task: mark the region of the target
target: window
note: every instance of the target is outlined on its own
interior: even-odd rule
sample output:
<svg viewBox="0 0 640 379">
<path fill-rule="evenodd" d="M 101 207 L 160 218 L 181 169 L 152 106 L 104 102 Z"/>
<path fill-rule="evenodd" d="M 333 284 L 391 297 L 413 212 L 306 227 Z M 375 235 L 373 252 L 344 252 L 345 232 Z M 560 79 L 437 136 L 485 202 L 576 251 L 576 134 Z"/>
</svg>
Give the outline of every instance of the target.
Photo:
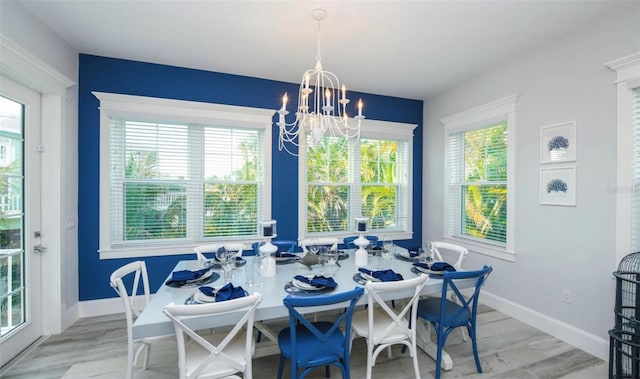
<svg viewBox="0 0 640 379">
<path fill-rule="evenodd" d="M 513 181 L 513 146 L 515 127 L 515 104 L 518 96 L 514 95 L 440 120 L 445 124 L 447 141 L 445 177 L 447 181 L 446 191 L 445 238 L 467 246 L 470 250 L 513 261 L 513 194 L 509 192 Z"/>
<path fill-rule="evenodd" d="M 353 234 L 354 217 L 365 216 L 369 218 L 369 231 L 377 234 L 390 233 L 396 238 L 411 238 L 411 173 L 413 125 L 383 122 L 367 120 L 363 125 L 361 139 L 354 143 L 350 143 L 341 138 L 326 136 L 317 144 L 313 144 L 311 136 L 307 136 L 301 149 L 300 161 L 300 220 L 299 233 L 300 237 L 328 235 L 343 236 Z"/>
<path fill-rule="evenodd" d="M 617 180 L 616 203 L 616 259 L 614 263 L 616 268 L 623 257 L 634 251 L 640 251 L 640 93 L 640 52 L 627 56 L 608 63 L 605 65 L 618 73 L 615 82 L 617 89 Z"/>
<path fill-rule="evenodd" d="M 270 157 L 265 146 L 270 146 L 270 128 L 273 111 L 181 101 L 99 93 L 93 93 L 101 100 L 101 211 L 101 257 L 112 257 L 185 253 L 190 252 L 195 244 L 205 241 L 226 240 L 255 240 L 258 236 L 258 221 L 270 218 Z"/>
</svg>

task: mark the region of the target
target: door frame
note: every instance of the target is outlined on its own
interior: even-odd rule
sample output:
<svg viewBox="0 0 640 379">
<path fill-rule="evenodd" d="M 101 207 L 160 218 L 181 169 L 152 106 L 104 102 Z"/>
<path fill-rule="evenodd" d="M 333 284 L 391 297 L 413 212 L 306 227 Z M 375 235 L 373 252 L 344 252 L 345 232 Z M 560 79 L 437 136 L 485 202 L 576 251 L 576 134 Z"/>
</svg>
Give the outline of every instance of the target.
<svg viewBox="0 0 640 379">
<path fill-rule="evenodd" d="M 15 42 L 0 33 L 0 74 L 41 94 L 41 141 L 47 141 L 43 146 L 41 186 L 48 189 L 42 194 L 41 217 L 41 243 L 48 248 L 41 256 L 42 271 L 42 309 L 47 309 L 47 316 L 43 320 L 43 334 L 59 334 L 78 318 L 77 231 L 77 138 L 68 142 L 69 129 L 74 128 L 77 137 L 77 89 L 76 83 Z M 67 175 L 75 175 L 76 188 L 69 188 Z M 75 192 L 75 204 L 68 204 L 66 199 Z M 72 163 L 76 166 L 69 168 L 69 155 L 75 158 Z"/>
</svg>

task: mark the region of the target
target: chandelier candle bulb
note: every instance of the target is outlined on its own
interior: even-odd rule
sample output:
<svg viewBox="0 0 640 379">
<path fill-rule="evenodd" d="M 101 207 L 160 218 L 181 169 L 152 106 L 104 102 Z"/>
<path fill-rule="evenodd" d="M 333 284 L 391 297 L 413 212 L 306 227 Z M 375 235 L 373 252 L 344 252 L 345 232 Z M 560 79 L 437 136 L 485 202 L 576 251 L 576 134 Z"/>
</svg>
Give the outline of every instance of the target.
<svg viewBox="0 0 640 379">
<path fill-rule="evenodd" d="M 281 110 L 284 111 L 286 110 L 286 104 L 288 100 L 288 97 L 287 93 L 285 93 L 282 99 L 282 104 L 283 102 Z"/>
<path fill-rule="evenodd" d="M 358 104 L 358 116 L 362 116 L 363 103 L 361 99 L 359 99 Z"/>
<path fill-rule="evenodd" d="M 346 86 L 344 85 L 342 85 L 342 98 L 343 100 L 346 99 Z"/>
</svg>

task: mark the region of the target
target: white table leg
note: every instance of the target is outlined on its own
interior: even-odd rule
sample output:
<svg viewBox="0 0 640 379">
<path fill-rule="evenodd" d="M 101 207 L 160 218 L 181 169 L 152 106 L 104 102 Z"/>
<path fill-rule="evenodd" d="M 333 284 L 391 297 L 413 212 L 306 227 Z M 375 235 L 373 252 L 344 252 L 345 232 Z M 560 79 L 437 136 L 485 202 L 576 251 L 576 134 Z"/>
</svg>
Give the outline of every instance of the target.
<svg viewBox="0 0 640 379">
<path fill-rule="evenodd" d="M 416 327 L 417 342 L 417 346 L 421 348 L 424 352 L 436 360 L 437 356 L 437 344 L 433 343 L 430 337 L 431 331 L 431 327 L 427 325 L 420 319 L 418 319 Z M 441 368 L 445 370 L 451 370 L 453 366 L 452 360 L 448 353 L 443 349 L 442 353 Z"/>
<path fill-rule="evenodd" d="M 256 344 L 255 352 L 253 357 L 260 357 L 272 355 L 280 354 L 280 350 L 278 344 L 278 340 L 277 336 L 263 321 L 257 321 L 253 323 L 255 328 L 256 329 L 261 332 L 266 339 Z"/>
</svg>

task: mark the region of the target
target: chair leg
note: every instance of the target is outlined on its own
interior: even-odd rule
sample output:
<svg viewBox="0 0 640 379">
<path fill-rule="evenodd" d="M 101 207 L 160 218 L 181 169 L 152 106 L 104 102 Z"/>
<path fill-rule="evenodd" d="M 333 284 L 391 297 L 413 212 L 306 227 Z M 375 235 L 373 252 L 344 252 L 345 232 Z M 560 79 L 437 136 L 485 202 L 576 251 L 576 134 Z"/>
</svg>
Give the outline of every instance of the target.
<svg viewBox="0 0 640 379">
<path fill-rule="evenodd" d="M 372 375 L 372 366 L 373 366 L 375 362 L 373 362 L 373 346 L 371 342 L 370 342 L 367 337 L 367 362 L 366 379 L 371 379 Z"/>
<path fill-rule="evenodd" d="M 150 359 L 151 351 L 151 344 L 145 343 L 144 345 L 144 349 L 145 353 L 144 354 L 143 369 L 145 370 L 148 368 Z"/>
<path fill-rule="evenodd" d="M 410 353 L 412 357 L 414 367 L 414 371 L 416 379 L 421 379 L 419 366 L 418 362 L 418 358 L 417 349 L 415 341 L 412 342 L 412 347 L 410 347 Z"/>
<path fill-rule="evenodd" d="M 278 369 L 277 379 L 281 379 L 282 378 L 284 362 L 284 358 L 281 354 L 279 362 Z"/>
<path fill-rule="evenodd" d="M 476 339 L 475 326 L 472 326 L 468 331 L 471 339 L 472 341 L 472 345 L 474 354 L 474 358 L 476 366 L 478 372 L 481 373 L 483 372 L 479 358 Z"/>
<path fill-rule="evenodd" d="M 131 379 L 133 378 L 134 354 L 134 344 L 131 340 L 128 343 L 127 365 L 127 379 Z"/>
<path fill-rule="evenodd" d="M 329 378 L 330 376 L 330 365 L 326 365 L 325 368 L 325 377 Z"/>
</svg>

